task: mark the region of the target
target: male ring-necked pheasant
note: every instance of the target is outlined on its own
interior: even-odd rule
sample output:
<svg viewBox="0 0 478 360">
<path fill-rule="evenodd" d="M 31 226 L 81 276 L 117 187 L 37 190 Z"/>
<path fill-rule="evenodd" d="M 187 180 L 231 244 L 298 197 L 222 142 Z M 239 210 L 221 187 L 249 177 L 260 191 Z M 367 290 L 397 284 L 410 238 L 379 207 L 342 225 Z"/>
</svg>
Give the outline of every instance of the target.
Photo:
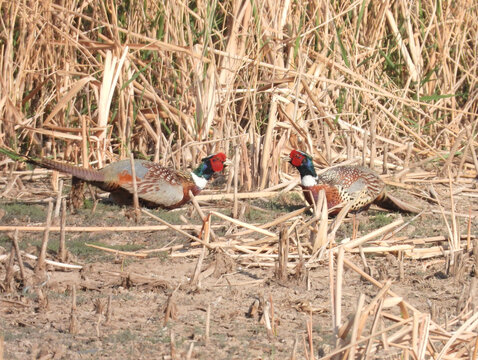
<svg viewBox="0 0 478 360">
<path fill-rule="evenodd" d="M 309 205 L 318 202 L 318 194 L 322 188 L 325 192 L 328 209 L 335 207 L 330 213 L 335 214 L 349 201 L 352 201 L 351 211 L 355 211 L 368 208 L 372 203 L 389 210 L 405 212 L 419 212 L 420 209 L 405 203 L 400 200 L 393 197 L 386 192 L 384 183 L 376 173 L 369 168 L 358 166 L 338 166 L 330 169 L 319 175 L 316 174 L 311 156 L 303 152 L 294 149 L 290 154 L 290 163 L 297 168 L 301 176 L 301 185 L 305 197 Z"/>
<path fill-rule="evenodd" d="M 205 187 L 208 181 L 215 172 L 223 171 L 226 156 L 223 152 L 203 158 L 199 166 L 191 172 L 181 171 L 166 168 L 150 161 L 142 160 L 134 160 L 138 197 L 142 204 L 149 207 L 160 207 L 168 209 L 176 208 L 181 206 L 190 200 L 189 190 L 196 196 Z M 17 161 L 27 162 L 41 167 L 59 171 L 90 183 L 105 191 L 110 192 L 112 198 L 116 203 L 125 204 L 131 203 L 133 191 L 133 182 L 130 159 L 122 160 L 110 164 L 99 170 L 83 168 L 45 158 L 37 158 L 18 154 L 5 148 L 0 148 L 0 152 Z"/>
</svg>

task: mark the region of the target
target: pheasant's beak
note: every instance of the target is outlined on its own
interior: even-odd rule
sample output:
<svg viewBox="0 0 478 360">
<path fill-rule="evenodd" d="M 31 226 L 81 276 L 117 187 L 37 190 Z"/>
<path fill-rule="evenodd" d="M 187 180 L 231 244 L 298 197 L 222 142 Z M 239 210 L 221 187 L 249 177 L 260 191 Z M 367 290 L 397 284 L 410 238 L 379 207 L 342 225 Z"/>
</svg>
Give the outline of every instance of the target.
<svg viewBox="0 0 478 360">
<path fill-rule="evenodd" d="M 223 163 L 224 167 L 228 166 L 232 166 L 233 164 L 233 162 L 229 159 L 225 159 L 227 160 Z"/>
</svg>

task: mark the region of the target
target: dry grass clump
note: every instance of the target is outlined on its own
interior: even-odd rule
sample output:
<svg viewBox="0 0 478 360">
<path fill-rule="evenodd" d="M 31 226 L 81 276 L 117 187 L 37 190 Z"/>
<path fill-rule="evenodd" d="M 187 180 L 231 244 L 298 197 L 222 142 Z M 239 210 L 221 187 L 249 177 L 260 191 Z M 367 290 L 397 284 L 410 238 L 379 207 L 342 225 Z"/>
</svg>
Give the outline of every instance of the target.
<svg viewBox="0 0 478 360">
<path fill-rule="evenodd" d="M 292 268 L 297 273 L 328 261 L 335 347 L 326 357 L 369 358 L 378 347 L 400 349 L 406 358 L 476 358 L 476 329 L 478 317 L 469 304 L 452 320 L 453 330 L 445 329 L 392 292 L 388 282 L 379 282 L 344 257 L 344 252 L 360 253 L 367 269 L 364 252 L 394 252 L 417 260 L 446 255 L 451 267 L 459 263 L 454 254 L 472 246 L 471 224 L 466 235 L 460 234 L 457 218 L 476 219 L 477 213 L 461 214 L 455 211 L 454 196 L 465 188 L 453 189 L 454 182 L 472 187 L 472 178 L 477 177 L 478 53 L 478 6 L 471 1 L 412 1 L 274 2 L 183 2 L 173 1 L 87 2 L 66 0 L 60 3 L 48 2 L 0 1 L 2 20 L 0 24 L 0 145 L 93 167 L 133 155 L 178 168 L 197 163 L 203 155 L 222 150 L 235 160 L 223 194 L 205 195 L 204 199 L 234 199 L 232 218 L 214 210 L 205 215 L 196 201 L 193 206 L 207 225 L 200 238 L 187 233 L 191 225 L 174 226 L 158 218 L 162 226 L 146 226 L 146 230 L 170 228 L 194 240 L 187 255 L 200 257 L 191 283 L 196 286 L 202 281 L 202 260 L 208 250 L 217 249 L 249 267 L 273 268 L 278 260 L 277 277 L 287 279 Z M 304 208 L 259 226 L 239 220 L 238 199 L 273 196 L 298 184 L 281 158 L 294 147 L 309 152 L 321 166 L 339 163 L 362 163 L 385 173 L 394 173 L 388 182 L 410 190 L 410 181 L 428 187 L 425 199 L 435 202 L 449 232 L 444 237 L 396 238 L 394 232 L 406 225 L 401 218 L 373 232 L 336 247 L 335 234 L 345 218 L 342 212 L 329 226 L 320 202 L 311 218 L 303 216 Z M 354 317 L 346 321 L 341 318 L 341 290 L 344 265 L 380 289 L 368 305 L 360 295 Z M 49 231 L 105 231 L 105 227 L 67 227 L 62 220 L 61 226 L 15 227 L 17 231 L 44 231 L 46 244 Z M 446 183 L 451 209 L 447 212 L 434 192 L 433 183 Z M 214 234 L 217 218 L 235 227 L 222 237 Z M 314 359 L 311 319 L 303 349 Z M 273 300 L 263 302 L 265 317 L 272 316 L 268 334 L 273 336 Z M 7 259 L 13 270 L 14 256 L 30 258 L 16 248 Z M 17 176 L 0 194 L 5 197 L 20 181 Z M 282 222 L 288 224 L 279 237 L 276 227 Z M 46 264 L 44 252 L 38 261 L 39 269 Z M 74 305 L 70 332 L 75 333 Z M 401 318 L 388 311 L 391 307 L 401 312 Z M 476 188 L 464 195 L 474 199 Z M 10 160 L 0 160 L 0 166 L 6 168 Z M 302 238 L 311 246 L 302 249 Z M 11 273 L 5 284 L 12 285 Z M 279 256 L 276 243 L 281 238 Z M 0 231 L 13 230 L 3 225 Z"/>
<path fill-rule="evenodd" d="M 430 1 L 415 3 L 406 2 L 274 3 L 191 3 L 188 8 L 181 2 L 78 3 L 71 1 L 62 4 L 4 2 L 0 5 L 4 19 L 1 31 L 2 100 L 0 104 L 0 143 L 77 162 L 102 164 L 117 156 L 124 157 L 130 152 L 178 167 L 195 162 L 204 154 L 221 149 L 242 159 L 239 174 L 239 187 L 250 190 L 278 183 L 279 156 L 294 146 L 307 151 L 324 163 L 356 158 L 362 153 L 374 167 L 385 152 L 390 166 L 407 166 L 411 160 L 436 160 L 440 166 L 458 153 L 464 159 L 473 154 L 476 135 L 477 92 L 476 39 L 478 35 L 477 7 L 468 1 L 441 3 Z M 459 171 L 470 170 L 470 157 Z"/>
</svg>

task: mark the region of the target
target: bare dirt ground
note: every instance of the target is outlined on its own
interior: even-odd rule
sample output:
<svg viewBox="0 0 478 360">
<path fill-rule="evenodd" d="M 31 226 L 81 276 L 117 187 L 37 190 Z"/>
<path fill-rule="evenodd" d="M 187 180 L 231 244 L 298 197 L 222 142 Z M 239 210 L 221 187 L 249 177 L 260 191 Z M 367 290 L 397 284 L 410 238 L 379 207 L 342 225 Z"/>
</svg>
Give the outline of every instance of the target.
<svg viewBox="0 0 478 360">
<path fill-rule="evenodd" d="M 6 359 L 97 359 L 101 358 L 134 359 L 283 359 L 290 358 L 294 352 L 297 359 L 310 358 L 306 324 L 310 320 L 315 358 L 329 354 L 335 347 L 332 318 L 328 259 L 316 263 L 308 273 L 295 267 L 290 268 L 288 280 L 277 281 L 274 267 L 248 257 L 236 257 L 237 253 L 227 248 L 207 252 L 202 267 L 203 276 L 197 285 L 190 284 L 198 259 L 198 247 L 190 247 L 188 237 L 171 230 L 127 232 L 67 232 L 66 238 L 69 254 L 67 263 L 83 265 L 82 270 L 66 270 L 51 266 L 40 277 L 33 274 L 36 261 L 24 258 L 27 284 L 22 283 L 18 267 L 10 284 L 5 283 L 7 256 L 0 266 L 0 319 Z M 461 323 L 449 323 L 465 306 L 474 269 L 472 258 L 465 251 L 460 258 L 459 269 L 452 273 L 447 267 L 447 257 L 441 256 L 416 260 L 405 257 L 401 262 L 398 253 L 374 253 L 365 255 L 370 274 L 379 281 L 393 280 L 393 291 L 448 330 L 456 329 Z M 35 226 L 44 225 L 48 205 L 31 201 L 43 199 L 51 192 L 48 180 L 24 182 L 25 190 L 14 189 L 8 196 L 21 199 L 15 202 L 5 200 L 0 206 L 0 225 Z M 67 226 L 122 226 L 159 225 L 155 220 L 143 215 L 136 225 L 120 207 L 101 201 L 93 213 L 91 207 L 67 216 Z M 242 202 L 244 222 L 257 224 L 264 223 L 289 211 L 300 208 L 303 200 L 297 194 Z M 405 222 L 413 220 L 394 236 L 409 239 L 448 235 L 447 228 L 441 214 L 428 212 L 415 219 L 410 215 L 404 216 Z M 365 294 L 367 303 L 380 289 L 345 267 L 342 301 L 343 320 L 354 314 L 359 293 Z M 359 237 L 390 222 L 402 215 L 371 210 L 359 215 Z M 182 218 L 197 225 L 201 223 L 192 206 L 174 211 L 151 211 L 172 224 L 182 224 Z M 85 246 L 85 242 L 124 251 L 136 251 L 180 245 L 186 245 L 174 251 L 151 252 L 147 258 L 124 256 Z M 43 232 L 20 232 L 20 247 L 26 253 L 38 255 Z M 477 211 L 477 202 L 456 195 L 457 212 Z M 55 260 L 59 242 L 59 232 L 50 232 L 47 259 Z M 215 210 L 231 215 L 231 202 L 202 204 L 203 211 Z M 12 233 L 0 232 L 0 254 L 10 255 Z M 382 349 L 374 358 L 399 358 L 403 354 L 396 348 Z M 225 222 L 213 228 L 218 236 L 224 236 L 237 230 Z M 350 220 L 338 230 L 337 241 L 351 236 L 352 226 Z M 359 255 L 347 253 L 345 257 L 363 269 L 364 264 Z M 273 331 L 268 333 L 263 313 L 268 305 Z M 467 234 L 468 218 L 458 217 L 461 234 Z M 471 223 L 471 236 L 478 234 L 476 217 Z M 72 310 L 73 287 L 76 293 L 76 310 Z M 425 201 L 416 199 L 422 206 L 429 206 Z M 306 220 L 311 214 L 301 214 Z M 445 193 L 447 188 L 436 187 Z M 398 316 L 400 312 L 389 310 Z"/>
</svg>

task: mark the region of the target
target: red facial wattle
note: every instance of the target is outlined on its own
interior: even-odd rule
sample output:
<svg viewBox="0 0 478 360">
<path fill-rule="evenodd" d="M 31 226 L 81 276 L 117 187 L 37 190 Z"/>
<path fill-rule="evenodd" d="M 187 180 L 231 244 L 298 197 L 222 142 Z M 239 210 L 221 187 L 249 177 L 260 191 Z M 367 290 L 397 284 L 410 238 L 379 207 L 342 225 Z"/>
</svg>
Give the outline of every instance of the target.
<svg viewBox="0 0 478 360">
<path fill-rule="evenodd" d="M 226 155 L 223 153 L 219 153 L 212 157 L 210 161 L 211 167 L 214 172 L 218 172 L 222 171 L 224 167 L 224 163 L 226 160 Z"/>
<path fill-rule="evenodd" d="M 305 156 L 303 155 L 299 152 L 295 150 L 293 150 L 290 154 L 291 164 L 296 167 L 297 167 L 301 166 Z"/>
<path fill-rule="evenodd" d="M 222 162 L 224 163 L 226 160 L 226 155 L 224 153 L 220 152 L 218 153 L 213 157 L 217 159 L 218 159 Z"/>
</svg>

